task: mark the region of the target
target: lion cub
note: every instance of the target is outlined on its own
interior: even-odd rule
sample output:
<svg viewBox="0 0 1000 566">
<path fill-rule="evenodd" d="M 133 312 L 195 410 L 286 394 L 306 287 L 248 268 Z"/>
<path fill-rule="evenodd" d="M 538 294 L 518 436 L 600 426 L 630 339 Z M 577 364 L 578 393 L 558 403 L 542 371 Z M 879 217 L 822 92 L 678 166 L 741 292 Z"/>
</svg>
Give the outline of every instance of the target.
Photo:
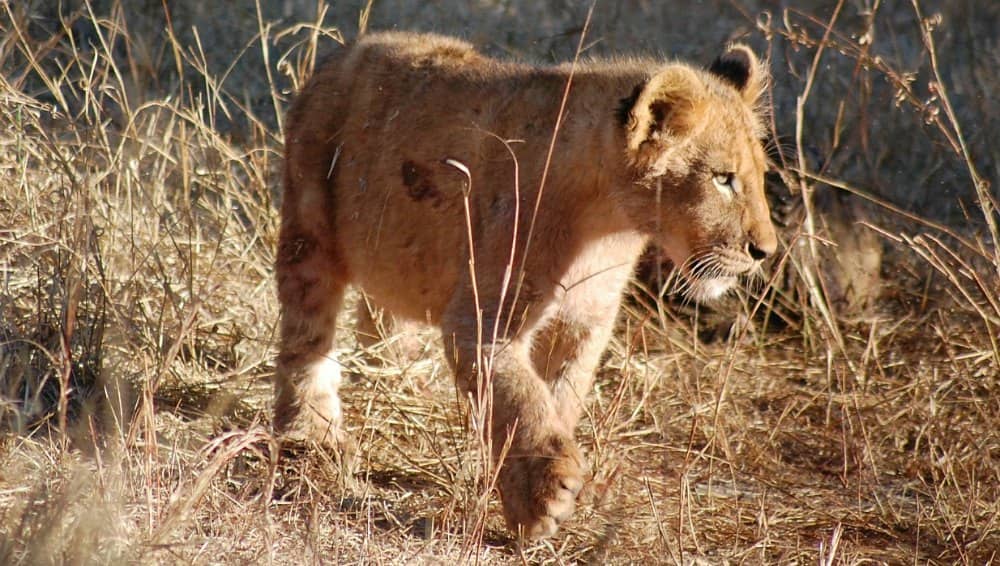
<svg viewBox="0 0 1000 566">
<path fill-rule="evenodd" d="M 758 101 L 767 81 L 766 71 L 749 48 L 734 44 L 705 71 L 684 64 L 645 59 L 628 59 L 549 67 L 499 61 L 480 55 L 466 42 L 435 35 L 372 33 L 344 49 L 318 69 L 288 112 L 281 228 L 276 270 L 282 317 L 276 376 L 275 429 L 284 439 L 315 442 L 335 449 L 345 439 L 339 397 L 340 367 L 333 357 L 335 321 L 346 286 L 353 283 L 392 315 L 437 324 L 459 387 L 491 408 L 490 440 L 495 459 L 510 444 L 500 468 L 499 485 L 507 525 L 529 537 L 552 535 L 572 511 L 587 468 L 573 436 L 600 357 L 612 333 L 622 292 L 645 245 L 659 244 L 681 270 L 689 297 L 699 300 L 720 296 L 777 248 L 762 185 L 766 166 Z M 564 91 L 572 79 L 565 112 L 548 157 Z"/>
</svg>

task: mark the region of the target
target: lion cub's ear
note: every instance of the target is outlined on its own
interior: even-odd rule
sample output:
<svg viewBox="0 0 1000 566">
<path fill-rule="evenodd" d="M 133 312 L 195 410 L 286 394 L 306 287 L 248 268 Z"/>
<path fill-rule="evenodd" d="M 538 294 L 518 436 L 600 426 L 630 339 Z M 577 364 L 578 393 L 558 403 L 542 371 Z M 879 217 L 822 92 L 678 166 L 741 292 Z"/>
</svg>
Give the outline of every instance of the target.
<svg viewBox="0 0 1000 566">
<path fill-rule="evenodd" d="M 768 79 L 768 74 L 766 68 L 749 47 L 743 44 L 736 43 L 729 46 L 725 52 L 718 56 L 708 69 L 712 73 L 737 89 L 748 104 L 755 105 L 766 88 Z"/>
<path fill-rule="evenodd" d="M 619 116 L 627 130 L 627 139 L 629 150 L 636 151 L 646 142 L 667 142 L 685 137 L 702 119 L 705 85 L 696 71 L 683 65 L 670 65 L 654 75 L 643 85 L 638 86 L 630 97 L 622 99 Z"/>
</svg>

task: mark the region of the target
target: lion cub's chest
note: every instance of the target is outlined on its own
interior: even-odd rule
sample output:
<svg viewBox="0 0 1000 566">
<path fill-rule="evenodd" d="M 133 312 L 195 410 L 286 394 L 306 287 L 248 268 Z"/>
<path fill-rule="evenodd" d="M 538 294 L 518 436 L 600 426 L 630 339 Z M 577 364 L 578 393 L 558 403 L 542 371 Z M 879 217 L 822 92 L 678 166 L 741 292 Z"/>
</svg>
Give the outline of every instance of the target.
<svg viewBox="0 0 1000 566">
<path fill-rule="evenodd" d="M 583 245 L 559 280 L 556 292 L 556 306 L 559 316 L 585 322 L 589 320 L 600 321 L 617 312 L 622 292 L 632 274 L 636 260 L 646 245 L 647 238 L 636 232 L 621 232 L 615 234 L 599 237 Z"/>
</svg>

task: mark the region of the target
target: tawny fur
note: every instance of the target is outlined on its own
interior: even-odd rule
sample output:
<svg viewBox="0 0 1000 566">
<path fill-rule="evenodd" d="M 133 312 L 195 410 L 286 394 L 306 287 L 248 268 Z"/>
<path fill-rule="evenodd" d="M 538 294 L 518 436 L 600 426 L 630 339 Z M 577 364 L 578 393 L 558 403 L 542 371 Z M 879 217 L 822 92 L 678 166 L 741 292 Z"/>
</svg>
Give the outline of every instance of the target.
<svg viewBox="0 0 1000 566">
<path fill-rule="evenodd" d="M 688 292 L 695 298 L 719 295 L 776 248 L 763 188 L 765 164 L 757 104 L 767 78 L 763 67 L 746 47 L 734 46 L 708 71 L 681 64 L 642 59 L 591 62 L 578 65 L 544 185 L 541 181 L 570 66 L 543 67 L 499 61 L 482 56 L 463 41 L 432 35 L 381 33 L 367 35 L 323 65 L 297 98 L 287 119 L 285 187 L 277 271 L 282 339 L 276 378 L 275 428 L 285 438 L 317 442 L 335 448 L 345 443 L 338 389 L 340 368 L 333 359 L 334 323 L 346 285 L 354 284 L 393 315 L 438 325 L 459 386 L 482 402 L 484 377 L 490 392 L 494 457 L 510 437 L 510 450 L 500 469 L 499 484 L 507 524 L 529 536 L 551 535 L 572 511 L 587 467 L 572 437 L 601 355 L 611 334 L 624 287 L 643 248 L 651 241 L 661 245 L 685 274 Z M 476 360 L 480 336 L 484 362 Z"/>
</svg>

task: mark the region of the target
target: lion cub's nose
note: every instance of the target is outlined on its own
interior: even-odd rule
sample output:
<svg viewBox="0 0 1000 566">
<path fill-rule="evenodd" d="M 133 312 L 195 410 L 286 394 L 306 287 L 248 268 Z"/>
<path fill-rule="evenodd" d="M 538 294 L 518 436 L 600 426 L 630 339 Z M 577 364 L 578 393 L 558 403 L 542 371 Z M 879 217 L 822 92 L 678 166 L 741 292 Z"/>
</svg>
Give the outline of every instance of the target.
<svg viewBox="0 0 1000 566">
<path fill-rule="evenodd" d="M 776 241 L 772 240 L 769 240 L 761 243 L 750 241 L 747 244 L 747 252 L 755 261 L 760 261 L 768 257 L 774 253 L 776 249 Z"/>
</svg>

